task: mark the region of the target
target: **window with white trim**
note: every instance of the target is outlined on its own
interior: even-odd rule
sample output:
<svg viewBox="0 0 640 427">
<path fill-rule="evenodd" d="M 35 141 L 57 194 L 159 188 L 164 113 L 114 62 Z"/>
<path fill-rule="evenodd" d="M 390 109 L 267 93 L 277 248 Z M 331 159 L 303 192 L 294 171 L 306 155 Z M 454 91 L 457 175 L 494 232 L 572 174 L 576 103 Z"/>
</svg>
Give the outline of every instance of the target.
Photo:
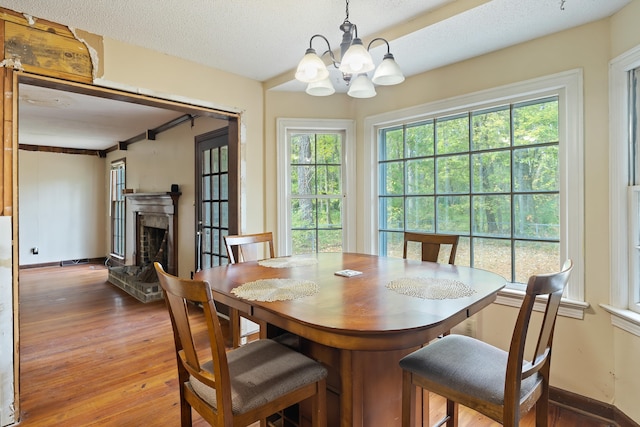
<svg viewBox="0 0 640 427">
<path fill-rule="evenodd" d="M 640 91 L 638 81 L 640 66 L 640 45 L 612 60 L 610 64 L 610 101 L 609 105 L 610 133 L 609 168 L 610 198 L 609 202 L 610 212 L 610 304 L 600 305 L 612 314 L 612 324 L 636 335 L 640 336 L 640 245 L 639 229 L 640 225 L 638 187 L 640 183 L 640 149 L 638 120 L 640 120 Z"/>
<path fill-rule="evenodd" d="M 389 237 L 408 229 L 463 235 L 462 248 L 457 249 L 462 263 L 487 269 L 490 259 L 487 242 L 504 250 L 496 256 L 502 258 L 506 271 L 498 270 L 512 284 L 508 287 L 517 293 L 523 287 L 516 282 L 525 282 L 528 275 L 541 270 L 522 261 L 524 246 L 544 247 L 545 259 L 553 258 L 553 268 L 559 269 L 565 259 L 571 258 L 575 265 L 565 298 L 566 315 L 581 318 L 585 307 L 584 296 L 582 247 L 584 239 L 582 97 L 582 71 L 574 70 L 550 76 L 367 118 L 364 127 L 370 131 L 370 142 L 365 142 L 366 155 L 375 173 L 365 185 L 373 193 L 364 199 L 379 202 L 378 206 L 365 206 L 365 212 L 371 212 L 366 229 L 370 232 L 367 241 L 370 253 L 389 253 Z M 383 151 L 384 139 L 392 132 L 399 129 L 406 150 L 414 149 L 416 134 L 423 130 L 434 140 L 433 153 L 427 152 L 418 156 L 404 157 L 398 168 L 406 168 L 405 179 L 412 180 L 398 185 L 398 191 L 402 190 L 402 202 L 395 200 L 396 209 L 388 209 L 392 203 L 388 188 L 383 188 L 389 168 L 382 165 L 388 160 Z M 525 129 L 513 118 L 529 108 L 547 108 L 553 118 L 538 121 L 555 129 L 543 137 L 534 137 L 530 130 L 518 136 L 518 128 Z M 514 175 L 518 174 L 516 167 L 525 154 L 538 164 L 539 178 L 549 180 L 545 186 L 524 187 Z M 499 117 L 502 124 L 492 130 L 493 146 L 473 145 L 474 121 L 487 123 Z M 509 166 L 504 172 L 493 177 L 494 183 L 487 187 L 478 177 L 487 161 L 494 166 Z M 446 147 L 439 148 L 437 138 L 451 138 L 456 135 L 468 146 L 451 151 Z M 474 207 L 474 197 L 481 207 L 495 202 L 494 220 Z M 530 207 L 550 209 L 543 217 L 539 211 L 521 211 L 525 198 Z M 385 212 L 399 215 L 404 209 L 402 223 L 389 222 Z M 456 186 L 448 185 L 443 171 L 456 174 Z M 406 195 L 431 182 L 434 188 L 421 189 L 415 194 Z M 422 166 L 425 178 L 407 177 L 409 172 L 420 175 Z M 423 218 L 415 217 L 414 212 L 430 212 Z M 450 170 L 460 160 L 463 164 L 456 171 Z M 419 209 L 410 208 L 417 203 L 425 205 Z M 542 163 L 538 162 L 543 156 L 551 156 Z M 419 157 L 424 164 L 420 166 L 414 157 Z M 466 184 L 458 179 L 461 175 L 466 177 Z M 484 136 L 478 127 L 477 137 Z M 548 165 L 554 170 L 542 171 Z M 478 244 L 474 249 L 474 238 Z"/>
<path fill-rule="evenodd" d="M 629 113 L 628 117 L 629 127 L 629 190 L 628 200 L 629 210 L 629 234 L 630 238 L 629 245 L 629 295 L 628 308 L 635 312 L 640 313 L 640 155 L 640 108 L 640 67 L 628 71 L 629 81 Z"/>
<path fill-rule="evenodd" d="M 123 158 L 122 160 L 112 161 L 110 169 L 110 206 L 111 228 L 111 255 L 119 259 L 124 259 L 125 255 L 125 200 L 123 192 L 126 185 L 125 175 L 125 167 L 126 163 Z"/>
<path fill-rule="evenodd" d="M 278 190 L 279 222 L 278 255 L 285 255 L 318 252 L 333 252 L 348 251 L 354 243 L 355 228 L 353 207 L 349 196 L 355 193 L 349 189 L 354 185 L 353 171 L 355 167 L 348 167 L 353 158 L 353 122 L 344 121 L 281 119 L 278 123 L 278 169 L 279 183 Z"/>
</svg>

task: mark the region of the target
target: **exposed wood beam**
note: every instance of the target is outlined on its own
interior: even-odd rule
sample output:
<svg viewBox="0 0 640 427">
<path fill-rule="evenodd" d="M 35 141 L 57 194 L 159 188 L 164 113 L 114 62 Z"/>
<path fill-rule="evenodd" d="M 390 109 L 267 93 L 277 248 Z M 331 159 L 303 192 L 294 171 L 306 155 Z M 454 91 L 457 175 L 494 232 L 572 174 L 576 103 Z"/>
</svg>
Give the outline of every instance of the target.
<svg viewBox="0 0 640 427">
<path fill-rule="evenodd" d="M 190 120 L 193 127 L 194 120 L 199 116 L 188 114 L 182 116 L 160 125 L 157 127 L 146 131 L 130 138 L 124 141 L 120 141 L 115 147 L 115 149 L 123 150 L 127 150 L 128 146 L 133 143 L 145 140 L 155 140 L 157 135 L 183 123 L 186 121 Z M 109 149 L 109 152 L 114 150 Z"/>
<path fill-rule="evenodd" d="M 98 156 L 102 158 L 106 157 L 106 150 L 94 150 L 82 149 L 59 147 L 49 146 L 35 145 L 23 144 L 19 144 L 19 149 L 26 151 L 34 151 L 55 153 L 68 154 L 74 154 Z"/>
</svg>

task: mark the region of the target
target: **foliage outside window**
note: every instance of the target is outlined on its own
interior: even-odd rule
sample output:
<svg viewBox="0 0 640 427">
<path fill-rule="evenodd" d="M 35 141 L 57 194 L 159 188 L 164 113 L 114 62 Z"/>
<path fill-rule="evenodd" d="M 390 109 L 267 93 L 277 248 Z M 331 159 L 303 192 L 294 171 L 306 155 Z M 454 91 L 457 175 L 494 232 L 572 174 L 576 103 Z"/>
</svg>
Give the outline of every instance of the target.
<svg viewBox="0 0 640 427">
<path fill-rule="evenodd" d="M 343 152 L 344 134 L 339 132 L 318 133 L 306 131 L 291 132 L 288 139 L 289 143 L 290 197 L 292 254 L 319 252 L 341 252 L 343 245 Z"/>
<path fill-rule="evenodd" d="M 558 97 L 550 97 L 449 115 L 430 117 L 419 122 L 410 122 L 379 129 L 378 159 L 379 199 L 378 211 L 379 254 L 402 257 L 403 231 L 414 231 L 461 235 L 455 264 L 482 268 L 497 272 L 512 282 L 526 283 L 529 276 L 537 272 L 558 270 L 560 261 L 560 210 Z"/>
<path fill-rule="evenodd" d="M 125 258 L 125 200 L 123 192 L 126 186 L 125 173 L 125 160 L 112 161 L 110 172 L 110 198 L 111 230 L 111 252 L 113 256 L 120 258 Z"/>
</svg>

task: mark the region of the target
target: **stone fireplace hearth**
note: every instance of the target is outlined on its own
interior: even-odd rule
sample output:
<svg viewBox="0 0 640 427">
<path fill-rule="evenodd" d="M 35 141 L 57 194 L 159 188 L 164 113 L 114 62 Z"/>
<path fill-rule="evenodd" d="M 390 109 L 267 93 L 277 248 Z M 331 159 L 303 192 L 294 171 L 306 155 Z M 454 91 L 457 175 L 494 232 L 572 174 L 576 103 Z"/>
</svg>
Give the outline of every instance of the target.
<svg viewBox="0 0 640 427">
<path fill-rule="evenodd" d="M 144 303 L 158 300 L 164 298 L 153 265 L 155 261 L 160 262 L 168 273 L 177 275 L 177 219 L 177 202 L 181 193 L 168 192 L 170 193 L 134 193 L 125 195 L 129 210 L 133 212 L 135 250 L 133 254 L 134 265 L 114 266 L 109 268 L 109 282 L 117 286 Z"/>
</svg>

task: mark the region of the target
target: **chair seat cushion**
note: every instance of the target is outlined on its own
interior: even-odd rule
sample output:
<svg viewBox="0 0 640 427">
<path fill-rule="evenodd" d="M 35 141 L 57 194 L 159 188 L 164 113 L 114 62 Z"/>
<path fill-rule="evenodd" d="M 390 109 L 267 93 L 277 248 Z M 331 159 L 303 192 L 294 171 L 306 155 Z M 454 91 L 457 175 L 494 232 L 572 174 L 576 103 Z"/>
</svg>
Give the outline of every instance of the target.
<svg viewBox="0 0 640 427">
<path fill-rule="evenodd" d="M 317 362 L 272 340 L 265 339 L 251 342 L 227 353 L 231 384 L 232 409 L 234 414 L 241 414 L 260 406 L 296 389 L 326 377 L 327 373 L 326 368 Z M 190 383 L 193 389 L 199 396 L 213 407 L 217 407 L 216 400 L 216 391 L 191 376 Z M 212 362 L 208 362 L 203 365 L 203 369 L 213 373 Z"/>
<path fill-rule="evenodd" d="M 456 392 L 461 392 L 482 401 L 487 401 L 497 405 L 504 405 L 504 388 L 508 353 L 479 340 L 465 336 L 452 334 L 444 337 L 404 357 L 400 362 L 400 366 L 404 369 Z M 541 376 L 534 374 L 521 382 L 521 398 L 529 394 L 541 380 Z"/>
</svg>

